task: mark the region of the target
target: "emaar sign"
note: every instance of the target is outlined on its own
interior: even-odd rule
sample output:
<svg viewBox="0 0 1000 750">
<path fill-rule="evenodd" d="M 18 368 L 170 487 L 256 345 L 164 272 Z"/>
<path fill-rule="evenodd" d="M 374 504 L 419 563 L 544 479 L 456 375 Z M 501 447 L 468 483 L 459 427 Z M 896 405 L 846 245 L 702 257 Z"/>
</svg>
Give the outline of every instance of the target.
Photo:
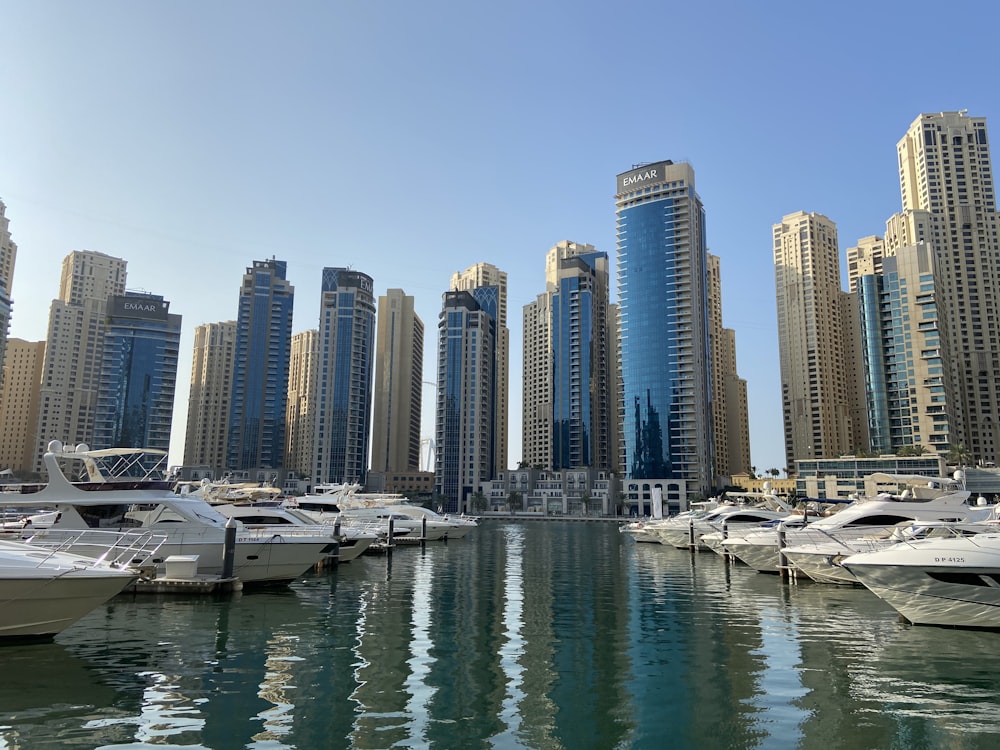
<svg viewBox="0 0 1000 750">
<path fill-rule="evenodd" d="M 666 168 L 674 163 L 670 160 L 652 164 L 644 165 L 625 173 L 618 175 L 618 194 L 631 192 L 646 186 L 662 183 L 666 181 Z"/>
</svg>

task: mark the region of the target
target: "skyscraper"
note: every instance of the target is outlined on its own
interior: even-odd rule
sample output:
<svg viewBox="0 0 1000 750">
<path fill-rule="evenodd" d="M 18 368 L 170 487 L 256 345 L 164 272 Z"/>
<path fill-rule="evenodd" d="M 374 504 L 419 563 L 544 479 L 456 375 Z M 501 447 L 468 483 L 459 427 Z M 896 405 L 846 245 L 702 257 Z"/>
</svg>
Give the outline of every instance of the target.
<svg viewBox="0 0 1000 750">
<path fill-rule="evenodd" d="M 708 314 L 707 270 L 704 208 L 696 192 L 692 166 L 665 161 L 644 165 L 618 175 L 616 199 L 618 236 L 619 326 L 623 404 L 621 470 L 629 479 L 672 478 L 684 481 L 688 493 L 708 494 L 714 483 Z"/>
<path fill-rule="evenodd" d="M 941 283 L 935 290 L 935 303 L 948 320 L 947 344 L 948 372 L 940 375 L 950 379 L 955 399 L 948 409 L 954 429 L 948 446 L 964 445 L 974 461 L 995 464 L 1000 460 L 1000 424 L 1000 298 L 1000 222 L 997 211 L 986 120 L 963 111 L 922 114 L 915 119 L 897 146 L 903 212 L 887 224 L 886 246 L 889 251 L 926 240 L 932 247 Z M 925 422 L 932 416 L 920 415 Z"/>
<path fill-rule="evenodd" d="M 0 199 L 0 367 L 3 363 L 9 331 L 12 305 L 11 292 L 17 247 L 12 238 L 9 229 L 9 221 L 6 215 L 6 206 Z"/>
<path fill-rule="evenodd" d="M 285 467 L 303 476 L 311 476 L 314 459 L 316 400 L 318 395 L 316 387 L 319 336 L 317 329 L 308 329 L 292 336 L 286 419 L 286 438 L 287 442 Z"/>
<path fill-rule="evenodd" d="M 220 479 L 227 466 L 226 451 L 233 383 L 237 322 L 233 321 L 201 324 L 195 328 L 184 454 L 184 465 L 189 466 L 209 466 Z"/>
<path fill-rule="evenodd" d="M 495 453 L 492 463 L 499 470 L 506 469 L 508 465 L 508 425 L 509 351 L 509 331 L 507 327 L 507 273 L 488 263 L 477 263 L 464 271 L 453 273 L 451 280 L 450 291 L 468 291 L 473 294 L 483 311 L 490 315 L 495 323 L 496 348 L 495 352 L 496 362 L 493 400 L 495 413 L 494 418 L 494 435 L 492 439 Z"/>
<path fill-rule="evenodd" d="M 715 468 L 718 475 L 730 477 L 734 474 L 749 472 L 751 466 L 747 390 L 746 381 L 739 377 L 737 370 L 735 330 L 723 327 L 722 304 L 721 260 L 710 252 L 707 256 L 708 265 L 709 317 L 712 370 L 712 398 L 715 444 Z"/>
<path fill-rule="evenodd" d="M 285 421 L 291 332 L 293 315 L 294 288 L 286 279 L 287 263 L 273 259 L 253 262 L 244 275 L 239 297 L 233 382 L 227 444 L 227 468 L 235 470 L 283 469 L 285 441 Z"/>
<path fill-rule="evenodd" d="M 793 467 L 795 459 L 829 458 L 850 453 L 858 446 L 866 446 L 867 438 L 856 437 L 861 426 L 852 426 L 847 367 L 850 338 L 856 329 L 846 301 L 847 295 L 841 288 L 839 250 L 836 225 L 824 215 L 800 211 L 786 216 L 773 227 L 773 253 L 775 269 L 781 386 L 787 467 Z"/>
<path fill-rule="evenodd" d="M 169 304 L 162 296 L 127 292 L 110 298 L 92 447 L 99 449 L 133 447 L 169 450 L 182 316 L 169 313 Z"/>
<path fill-rule="evenodd" d="M 497 366 L 496 347 L 496 321 L 471 292 L 445 292 L 438 327 L 437 394 L 435 429 L 435 493 L 441 497 L 446 512 L 463 512 L 471 509 L 470 499 L 495 472 L 495 382 Z"/>
<path fill-rule="evenodd" d="M 372 277 L 346 268 L 324 268 L 322 279 L 317 376 L 314 483 L 365 483 L 368 467 L 374 354 L 375 308 Z"/>
<path fill-rule="evenodd" d="M 867 418 L 870 448 L 879 454 L 896 453 L 905 448 L 917 446 L 931 451 L 944 452 L 952 442 L 950 412 L 953 399 L 950 379 L 946 377 L 948 323 L 946 310 L 938 308 L 942 287 L 930 243 L 921 242 L 917 245 L 900 248 L 892 255 L 878 259 L 877 268 L 851 281 L 858 291 Z"/>
<path fill-rule="evenodd" d="M 405 294 L 402 289 L 388 289 L 385 295 L 378 297 L 374 398 L 372 459 L 371 464 L 372 472 L 407 472 L 420 470 L 420 438 L 423 374 L 424 324 L 414 311 L 414 298 Z"/>
<path fill-rule="evenodd" d="M 74 251 L 63 260 L 59 297 L 51 305 L 40 395 L 38 428 L 36 432 L 35 471 L 41 472 L 43 450 L 50 440 L 57 439 L 67 444 L 90 442 L 94 439 L 94 426 L 107 325 L 108 301 L 110 297 L 125 294 L 126 261 L 93 251 Z"/>
<path fill-rule="evenodd" d="M 524 459 L 527 464 L 555 470 L 585 467 L 617 470 L 617 456 L 612 453 L 617 416 L 614 383 L 615 352 L 611 326 L 614 320 L 609 303 L 609 256 L 588 245 L 563 240 L 553 247 L 546 256 L 546 292 L 524 308 L 524 342 L 523 435 Z"/>
<path fill-rule="evenodd" d="M 4 372 L 0 394 L 0 424 L 4 425 L 0 433 L 0 470 L 9 469 L 22 477 L 33 470 L 36 457 L 36 445 L 35 432 L 37 428 L 39 409 L 39 389 L 44 359 L 45 341 L 31 342 L 13 337 L 8 343 L 8 352 L 3 366 Z"/>
</svg>

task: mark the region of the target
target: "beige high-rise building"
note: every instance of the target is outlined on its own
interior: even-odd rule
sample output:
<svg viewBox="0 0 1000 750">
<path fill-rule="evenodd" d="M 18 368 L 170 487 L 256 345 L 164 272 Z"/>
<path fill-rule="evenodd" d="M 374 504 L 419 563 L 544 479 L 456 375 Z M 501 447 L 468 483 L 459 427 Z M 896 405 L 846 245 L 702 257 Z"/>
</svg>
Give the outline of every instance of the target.
<svg viewBox="0 0 1000 750">
<path fill-rule="evenodd" d="M 17 247 L 12 238 L 9 229 L 9 221 L 6 215 L 6 206 L 0 199 L 0 365 L 4 361 L 10 322 L 12 302 L 10 297 L 17 251 Z"/>
<path fill-rule="evenodd" d="M 236 321 L 226 321 L 199 325 L 195 328 L 184 454 L 184 465 L 189 466 L 209 466 L 218 480 L 226 467 L 226 441 L 230 415 L 233 367 L 237 326 Z"/>
<path fill-rule="evenodd" d="M 787 468 L 794 467 L 796 459 L 830 458 L 850 453 L 855 445 L 855 431 L 851 423 L 851 405 L 847 380 L 850 343 L 854 322 L 848 319 L 846 293 L 841 289 L 839 249 L 836 224 L 823 214 L 798 212 L 784 216 L 780 224 L 773 225 L 773 245 L 776 285 L 781 387 Z"/>
<path fill-rule="evenodd" d="M 848 272 L 848 287 L 851 292 L 857 292 L 858 281 L 861 276 L 872 274 L 878 275 L 882 273 L 883 260 L 886 255 L 886 247 L 884 238 L 873 235 L 859 240 L 855 247 L 848 248 L 846 252 Z"/>
<path fill-rule="evenodd" d="M 414 311 L 414 298 L 398 288 L 389 290 L 378 298 L 377 312 L 374 393 L 374 408 L 372 430 L 371 468 L 372 472 L 411 472 L 420 470 L 420 436 L 422 400 L 424 323 Z"/>
<path fill-rule="evenodd" d="M 63 260 L 59 297 L 51 303 L 40 396 L 39 416 L 36 441 L 35 471 L 41 471 L 44 448 L 53 438 L 69 444 L 92 442 L 107 322 L 107 303 L 111 295 L 125 295 L 127 261 L 94 251 L 74 251 Z"/>
<path fill-rule="evenodd" d="M 735 331 L 723 327 L 722 307 L 721 262 L 718 256 L 707 253 L 709 321 L 709 334 L 711 349 L 712 387 L 712 407 L 715 442 L 714 450 L 715 474 L 727 477 L 748 472 L 751 464 L 747 391 L 747 383 L 737 373 Z"/>
<path fill-rule="evenodd" d="M 1000 461 L 1000 318 L 1000 220 L 997 209 L 986 121 L 962 111 L 922 114 L 915 119 L 897 146 L 903 212 L 889 222 L 898 235 L 885 239 L 893 249 L 917 244 L 922 239 L 930 243 L 941 282 L 935 289 L 935 305 L 946 313 L 948 329 L 946 359 L 955 402 L 950 407 L 954 429 L 948 446 L 940 446 L 942 450 L 962 444 L 973 461 L 992 465 Z"/>
<path fill-rule="evenodd" d="M 317 329 L 309 329 L 293 335 L 291 340 L 286 418 L 286 437 L 285 468 L 304 476 L 309 475 L 314 460 L 316 405 L 315 399 L 319 348 L 319 335 Z"/>
<path fill-rule="evenodd" d="M 522 432 L 523 460 L 527 466 L 556 470 L 587 467 L 617 471 L 617 422 L 615 337 L 612 330 L 617 323 L 609 298 L 609 256 L 589 244 L 561 241 L 551 248 L 546 255 L 546 291 L 524 307 Z"/>
<path fill-rule="evenodd" d="M 482 309 L 493 317 L 496 323 L 495 417 L 495 459 L 494 463 L 498 471 L 508 468 L 508 443 L 509 335 L 507 324 L 507 273 L 488 263 L 477 263 L 464 271 L 454 273 L 451 278 L 450 291 L 467 291 L 473 294 Z"/>
<path fill-rule="evenodd" d="M 9 469 L 21 478 L 33 471 L 36 447 L 35 432 L 37 425 L 41 375 L 44 361 L 45 341 L 31 342 L 15 338 L 8 341 L 6 358 L 3 367 L 3 383 L 0 389 L 0 424 L 4 425 L 0 433 L 0 470 Z"/>
<path fill-rule="evenodd" d="M 520 462 L 523 466 L 548 468 L 552 467 L 552 402 L 553 394 L 551 327 L 551 291 L 546 291 L 522 308 L 523 333 L 522 383 L 522 454 Z"/>
</svg>

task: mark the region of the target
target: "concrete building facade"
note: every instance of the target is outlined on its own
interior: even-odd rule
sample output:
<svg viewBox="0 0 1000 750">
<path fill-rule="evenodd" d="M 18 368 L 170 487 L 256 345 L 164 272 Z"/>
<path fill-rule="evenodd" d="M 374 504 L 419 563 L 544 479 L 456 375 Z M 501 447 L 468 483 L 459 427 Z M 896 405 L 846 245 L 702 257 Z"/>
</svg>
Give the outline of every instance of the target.
<svg viewBox="0 0 1000 750">
<path fill-rule="evenodd" d="M 215 478 L 221 478 L 226 466 L 226 449 L 230 412 L 237 326 L 236 320 L 201 324 L 195 328 L 183 461 L 185 466 L 208 466 Z"/>
<path fill-rule="evenodd" d="M 389 290 L 378 298 L 372 431 L 371 470 L 392 475 L 407 472 L 418 472 L 420 467 L 421 415 L 423 380 L 424 324 L 414 310 L 414 299 L 399 288 Z"/>
</svg>

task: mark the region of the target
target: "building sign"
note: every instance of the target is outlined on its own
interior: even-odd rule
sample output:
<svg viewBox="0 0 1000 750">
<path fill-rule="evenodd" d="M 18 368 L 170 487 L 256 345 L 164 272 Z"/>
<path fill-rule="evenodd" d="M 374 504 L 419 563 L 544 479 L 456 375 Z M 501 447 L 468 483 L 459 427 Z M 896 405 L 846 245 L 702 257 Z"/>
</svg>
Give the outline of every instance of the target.
<svg viewBox="0 0 1000 750">
<path fill-rule="evenodd" d="M 111 296 L 110 301 L 110 317 L 115 318 L 128 318 L 166 321 L 168 317 L 169 303 L 159 298 L 149 297 L 119 296 Z"/>
<path fill-rule="evenodd" d="M 666 181 L 666 168 L 674 163 L 670 160 L 642 166 L 625 173 L 618 175 L 617 193 L 621 194 L 634 191 L 644 187 L 662 183 Z"/>
</svg>

